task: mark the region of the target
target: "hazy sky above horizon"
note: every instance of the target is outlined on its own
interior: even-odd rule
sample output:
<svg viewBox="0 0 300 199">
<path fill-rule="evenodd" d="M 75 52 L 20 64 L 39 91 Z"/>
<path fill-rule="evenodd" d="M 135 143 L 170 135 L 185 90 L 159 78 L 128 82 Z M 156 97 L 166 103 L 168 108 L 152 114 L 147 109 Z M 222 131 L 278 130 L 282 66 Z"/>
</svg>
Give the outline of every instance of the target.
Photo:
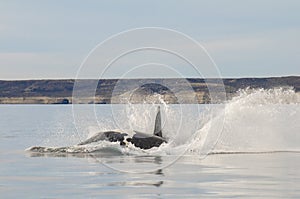
<svg viewBox="0 0 300 199">
<path fill-rule="evenodd" d="M 111 36 L 125 30 L 141 27 L 160 27 L 172 29 L 185 33 L 196 40 L 205 47 L 219 68 L 222 77 L 250 77 L 300 75 L 300 1 L 276 1 L 268 0 L 234 1 L 230 0 L 218 1 L 168 1 L 141 1 L 137 0 L 131 1 L 126 0 L 122 1 L 73 1 L 69 0 L 55 1 L 40 1 L 36 0 L 18 1 L 0 1 L 0 79 L 14 79 L 75 78 L 77 70 L 84 59 L 93 48 L 99 43 Z"/>
</svg>

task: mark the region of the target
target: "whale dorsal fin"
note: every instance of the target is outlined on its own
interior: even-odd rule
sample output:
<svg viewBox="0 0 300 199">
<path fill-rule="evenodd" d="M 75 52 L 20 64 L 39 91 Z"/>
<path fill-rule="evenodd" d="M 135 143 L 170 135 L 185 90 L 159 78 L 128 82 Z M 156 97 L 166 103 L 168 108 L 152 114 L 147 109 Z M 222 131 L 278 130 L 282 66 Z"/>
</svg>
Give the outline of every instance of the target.
<svg viewBox="0 0 300 199">
<path fill-rule="evenodd" d="M 155 120 L 154 132 L 153 134 L 157 136 L 162 137 L 162 133 L 161 122 L 161 118 L 160 107 L 159 105 L 157 112 Z"/>
</svg>

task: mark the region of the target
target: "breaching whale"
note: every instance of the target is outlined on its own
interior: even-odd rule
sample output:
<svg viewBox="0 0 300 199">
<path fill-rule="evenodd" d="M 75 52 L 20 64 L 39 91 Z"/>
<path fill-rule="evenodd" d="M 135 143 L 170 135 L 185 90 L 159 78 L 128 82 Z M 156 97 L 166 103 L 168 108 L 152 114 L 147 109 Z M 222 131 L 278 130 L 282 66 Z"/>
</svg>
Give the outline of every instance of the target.
<svg viewBox="0 0 300 199">
<path fill-rule="evenodd" d="M 152 135 L 135 131 L 134 130 L 135 134 L 131 137 L 127 137 L 130 136 L 126 133 L 111 131 L 102 132 L 98 133 L 85 141 L 78 144 L 79 145 L 84 145 L 103 140 L 113 142 L 120 142 L 120 145 L 126 145 L 126 141 L 131 143 L 136 147 L 138 147 L 142 149 L 149 149 L 154 147 L 158 147 L 163 143 L 167 143 L 166 139 L 162 136 L 161 120 L 161 116 L 160 107 L 158 107 L 158 108 L 155 120 L 154 131 Z"/>
<path fill-rule="evenodd" d="M 154 147 L 158 147 L 162 144 L 167 142 L 167 140 L 163 137 L 161 123 L 161 116 L 160 107 L 158 107 L 158 108 L 155 120 L 154 130 L 153 134 L 149 134 L 143 133 L 136 131 L 134 131 L 134 134 L 131 138 L 128 133 L 119 132 L 115 131 L 110 131 L 100 132 L 96 134 L 88 139 L 74 146 L 81 146 L 101 141 L 118 142 L 119 142 L 121 146 L 125 146 L 129 143 L 131 143 L 136 147 L 143 149 L 149 149 Z M 54 148 L 34 146 L 34 147 L 29 148 L 28 150 L 32 152 L 68 152 L 68 147 L 62 147 Z"/>
</svg>

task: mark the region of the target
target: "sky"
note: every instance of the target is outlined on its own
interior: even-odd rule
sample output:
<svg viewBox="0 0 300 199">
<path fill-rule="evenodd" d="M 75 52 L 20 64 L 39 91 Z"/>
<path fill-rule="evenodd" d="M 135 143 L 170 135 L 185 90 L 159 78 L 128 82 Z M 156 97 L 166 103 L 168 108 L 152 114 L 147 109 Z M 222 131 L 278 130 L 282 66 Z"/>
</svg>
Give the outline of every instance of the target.
<svg viewBox="0 0 300 199">
<path fill-rule="evenodd" d="M 111 36 L 130 29 L 146 27 L 158 27 L 172 29 L 184 33 L 200 43 L 207 51 L 216 64 L 222 77 L 262 77 L 300 75 L 300 1 L 282 0 L 253 0 L 249 1 L 229 0 L 210 0 L 204 1 L 198 0 L 192 1 L 150 0 L 152 1 L 128 0 L 119 1 L 113 0 L 86 1 L 66 0 L 50 0 L 40 1 L 36 0 L 18 1 L 13 0 L 7 1 L 1 0 L 0 5 L 0 79 L 44 79 L 75 78 L 81 64 L 93 48 Z M 112 53 L 115 49 L 106 49 Z"/>
</svg>

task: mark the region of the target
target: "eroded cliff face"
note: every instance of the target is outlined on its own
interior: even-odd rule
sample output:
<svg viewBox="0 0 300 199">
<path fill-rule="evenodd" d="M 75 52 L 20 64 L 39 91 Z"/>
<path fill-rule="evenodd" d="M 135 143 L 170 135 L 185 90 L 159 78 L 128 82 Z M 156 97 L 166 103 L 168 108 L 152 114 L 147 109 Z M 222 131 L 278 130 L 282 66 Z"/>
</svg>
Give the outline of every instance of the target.
<svg viewBox="0 0 300 199">
<path fill-rule="evenodd" d="M 115 79 L 99 80 L 79 80 L 87 83 L 90 81 L 97 81 L 98 85 L 95 93 L 95 97 L 88 95 L 77 101 L 77 103 L 95 103 L 99 104 L 110 103 L 161 103 L 162 99 L 166 103 L 174 104 L 179 103 L 195 103 L 195 99 L 197 103 L 211 103 L 210 92 L 214 92 L 217 99 L 219 94 L 221 100 L 216 99 L 216 103 L 224 101 L 222 97 L 224 90 L 218 88 L 224 88 L 217 79 L 209 79 L 209 84 L 203 79 L 196 79 L 190 78 L 188 79 L 151 79 L 151 81 L 143 79 L 129 79 L 120 81 Z M 0 81 L 0 104 L 65 104 L 72 103 L 72 98 L 73 88 L 75 80 L 70 79 L 68 80 L 38 80 Z M 231 99 L 239 89 L 252 88 L 259 88 L 270 89 L 280 87 L 284 88 L 291 87 L 299 94 L 300 92 L 300 77 L 294 76 L 289 77 L 257 78 L 249 78 L 223 79 L 227 99 Z M 187 81 L 193 92 L 193 94 L 185 88 Z M 80 92 L 86 92 L 85 87 L 82 87 Z M 213 91 L 209 90 L 208 87 L 217 88 Z M 171 90 L 167 85 L 173 85 Z"/>
</svg>

